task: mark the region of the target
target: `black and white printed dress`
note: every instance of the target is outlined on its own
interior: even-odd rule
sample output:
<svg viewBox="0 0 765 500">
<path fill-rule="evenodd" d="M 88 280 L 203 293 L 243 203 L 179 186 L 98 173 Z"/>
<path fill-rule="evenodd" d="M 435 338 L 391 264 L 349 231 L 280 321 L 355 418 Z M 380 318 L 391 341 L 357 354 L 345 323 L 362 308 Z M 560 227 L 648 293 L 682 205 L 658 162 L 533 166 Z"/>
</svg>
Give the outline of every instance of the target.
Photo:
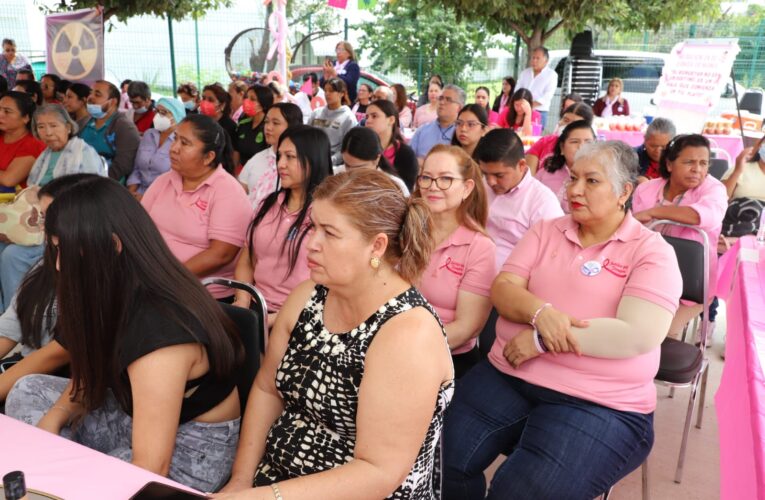
<svg viewBox="0 0 765 500">
<path fill-rule="evenodd" d="M 332 334 L 324 327 L 323 312 L 328 290 L 321 285 L 317 285 L 301 314 L 293 331 L 287 349 L 276 374 L 276 386 L 284 402 L 284 411 L 270 429 L 263 458 L 255 474 L 254 485 L 261 486 L 334 468 L 353 460 L 356 436 L 356 419 L 359 389 L 363 375 L 366 353 L 375 335 L 386 321 L 398 314 L 416 307 L 424 307 L 438 319 L 437 314 L 415 288 L 411 288 L 381 306 L 375 314 L 348 333 Z M 452 397 L 454 386 L 453 379 L 441 387 L 425 439 L 412 469 L 405 480 L 388 498 L 428 500 L 441 498 L 440 456 L 440 438 L 444 413 Z"/>
</svg>

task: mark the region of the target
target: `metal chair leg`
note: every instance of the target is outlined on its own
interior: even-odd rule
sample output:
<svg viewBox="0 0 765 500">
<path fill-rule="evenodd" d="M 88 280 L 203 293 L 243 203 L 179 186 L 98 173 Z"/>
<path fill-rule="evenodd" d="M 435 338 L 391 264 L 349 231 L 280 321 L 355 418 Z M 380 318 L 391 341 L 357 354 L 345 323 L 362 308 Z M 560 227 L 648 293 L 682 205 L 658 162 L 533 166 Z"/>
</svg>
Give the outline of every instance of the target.
<svg viewBox="0 0 765 500">
<path fill-rule="evenodd" d="M 608 500 L 613 490 L 613 487 L 612 487 L 607 490 L 609 491 L 604 492 L 602 496 L 601 497 L 600 496 L 601 500 Z"/>
<path fill-rule="evenodd" d="M 705 400 L 705 396 L 707 385 L 707 381 L 709 370 L 709 366 L 707 363 L 703 369 L 703 373 L 701 381 L 700 394 L 699 406 L 697 416 L 696 428 L 701 429 L 702 422 L 704 410 Z"/>
<path fill-rule="evenodd" d="M 691 394 L 689 400 L 688 408 L 686 416 L 681 444 L 676 471 L 674 482 L 681 484 L 682 472 L 685 458 L 688 439 L 692 418 L 698 392 L 700 379 L 702 375 L 700 371 L 694 378 L 691 388 Z"/>
<path fill-rule="evenodd" d="M 641 466 L 642 472 L 642 500 L 650 500 L 649 477 L 648 466 L 648 462 L 647 457 Z"/>
</svg>

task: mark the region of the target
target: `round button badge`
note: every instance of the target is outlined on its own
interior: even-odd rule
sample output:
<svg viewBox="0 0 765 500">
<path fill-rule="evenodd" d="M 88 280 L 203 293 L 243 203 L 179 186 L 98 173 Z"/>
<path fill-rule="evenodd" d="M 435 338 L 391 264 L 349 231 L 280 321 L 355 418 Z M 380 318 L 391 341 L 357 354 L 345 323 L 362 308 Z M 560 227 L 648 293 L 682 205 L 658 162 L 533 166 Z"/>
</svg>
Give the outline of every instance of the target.
<svg viewBox="0 0 765 500">
<path fill-rule="evenodd" d="M 583 275 L 590 277 L 598 275 L 601 272 L 602 268 L 601 264 L 597 261 L 591 260 L 593 261 L 588 261 L 583 264 L 581 268 L 581 271 Z"/>
</svg>

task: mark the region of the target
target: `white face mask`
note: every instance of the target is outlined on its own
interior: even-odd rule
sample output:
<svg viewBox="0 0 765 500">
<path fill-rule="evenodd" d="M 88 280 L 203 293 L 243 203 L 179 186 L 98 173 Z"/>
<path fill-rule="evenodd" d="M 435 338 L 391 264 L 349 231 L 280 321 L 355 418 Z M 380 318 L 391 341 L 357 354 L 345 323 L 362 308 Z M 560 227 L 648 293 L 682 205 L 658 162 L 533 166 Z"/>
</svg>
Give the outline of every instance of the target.
<svg viewBox="0 0 765 500">
<path fill-rule="evenodd" d="M 172 126 L 172 122 L 170 118 L 158 113 L 153 117 L 153 124 L 154 128 L 160 132 L 164 132 Z"/>
</svg>

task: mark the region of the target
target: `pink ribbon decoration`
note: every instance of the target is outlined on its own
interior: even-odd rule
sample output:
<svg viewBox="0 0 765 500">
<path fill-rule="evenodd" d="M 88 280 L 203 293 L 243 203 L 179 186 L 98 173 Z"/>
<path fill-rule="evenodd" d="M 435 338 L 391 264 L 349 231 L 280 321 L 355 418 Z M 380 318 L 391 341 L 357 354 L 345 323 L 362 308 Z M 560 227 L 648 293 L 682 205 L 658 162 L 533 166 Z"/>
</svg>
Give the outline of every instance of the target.
<svg viewBox="0 0 765 500">
<path fill-rule="evenodd" d="M 277 51 L 280 57 L 285 58 L 286 56 L 286 46 L 287 24 L 286 18 L 281 10 L 274 10 L 270 16 L 268 22 L 269 30 L 271 31 L 274 43 L 270 48 L 266 59 L 271 60 Z"/>
</svg>

